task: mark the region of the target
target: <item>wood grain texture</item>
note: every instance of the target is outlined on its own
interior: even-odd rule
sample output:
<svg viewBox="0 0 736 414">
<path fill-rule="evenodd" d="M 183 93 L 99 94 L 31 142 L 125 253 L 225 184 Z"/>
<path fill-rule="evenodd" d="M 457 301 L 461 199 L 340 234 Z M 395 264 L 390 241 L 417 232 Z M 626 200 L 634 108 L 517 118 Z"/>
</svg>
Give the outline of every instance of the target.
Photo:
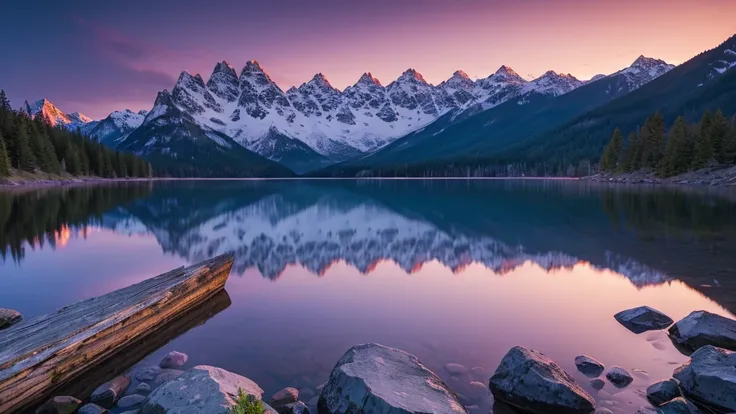
<svg viewBox="0 0 736 414">
<path fill-rule="evenodd" d="M 116 354 L 121 349 L 126 348 L 222 290 L 229 275 L 233 260 L 232 255 L 224 255 L 184 268 L 179 268 L 128 287 L 98 297 L 85 300 L 62 308 L 52 314 L 40 316 L 0 332 L 0 413 L 18 412 L 49 397 L 59 387 Z"/>
</svg>

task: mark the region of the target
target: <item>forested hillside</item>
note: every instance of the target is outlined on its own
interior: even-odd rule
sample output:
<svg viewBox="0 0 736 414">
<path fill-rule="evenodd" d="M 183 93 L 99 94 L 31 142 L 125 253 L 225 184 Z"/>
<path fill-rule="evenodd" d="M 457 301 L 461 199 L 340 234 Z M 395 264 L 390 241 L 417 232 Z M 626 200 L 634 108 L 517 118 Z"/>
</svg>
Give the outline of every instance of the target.
<svg viewBox="0 0 736 414">
<path fill-rule="evenodd" d="M 93 176 L 109 178 L 136 177 L 149 177 L 153 175 L 152 167 L 148 162 L 130 153 L 114 151 L 92 140 L 78 132 L 70 131 L 60 126 L 52 126 L 42 117 L 32 118 L 26 113 L 13 110 L 4 92 L 0 89 L 0 176 L 10 176 L 13 169 L 34 173 L 38 171 L 53 174 L 70 174 L 74 176 Z"/>
</svg>

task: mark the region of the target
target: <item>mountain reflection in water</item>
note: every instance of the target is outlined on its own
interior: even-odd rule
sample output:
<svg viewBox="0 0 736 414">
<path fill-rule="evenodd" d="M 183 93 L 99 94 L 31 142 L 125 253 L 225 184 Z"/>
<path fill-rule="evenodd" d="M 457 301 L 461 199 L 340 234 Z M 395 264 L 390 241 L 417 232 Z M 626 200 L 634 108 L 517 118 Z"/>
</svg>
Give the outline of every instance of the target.
<svg viewBox="0 0 736 414">
<path fill-rule="evenodd" d="M 234 270 L 226 288 L 233 302 L 229 308 L 145 358 L 150 364 L 171 348 L 190 353 L 191 362 L 215 365 L 247 375 L 269 392 L 288 385 L 313 388 L 326 379 L 335 362 L 349 346 L 362 342 L 381 342 L 413 353 L 449 382 L 443 367 L 449 361 L 483 367 L 490 374 L 508 348 L 520 344 L 544 351 L 573 374 L 575 355 L 587 353 L 608 364 L 645 370 L 628 389 L 593 392 L 581 376 L 584 387 L 597 398 L 623 405 L 645 403 L 639 392 L 686 360 L 659 331 L 635 336 L 619 325 L 611 315 L 630 306 L 650 305 L 677 319 L 698 308 L 731 316 L 736 310 L 736 220 L 733 192 L 601 185 L 571 181 L 179 181 L 0 194 L 0 245 L 6 259 L 0 266 L 0 305 L 18 309 L 29 318 L 72 302 L 117 289 L 174 267 L 231 251 L 235 252 Z M 453 384 L 461 394 L 466 384 Z"/>
</svg>

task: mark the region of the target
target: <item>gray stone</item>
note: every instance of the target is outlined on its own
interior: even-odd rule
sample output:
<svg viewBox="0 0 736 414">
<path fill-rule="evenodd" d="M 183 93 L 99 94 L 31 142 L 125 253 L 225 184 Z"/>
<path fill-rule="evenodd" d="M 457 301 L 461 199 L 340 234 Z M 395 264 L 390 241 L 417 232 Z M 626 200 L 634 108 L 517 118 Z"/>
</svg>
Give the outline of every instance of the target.
<svg viewBox="0 0 736 414">
<path fill-rule="evenodd" d="M 130 385 L 131 381 L 130 377 L 126 376 L 119 376 L 95 389 L 90 397 L 90 402 L 99 406 L 106 408 L 112 408 L 115 404 L 125 393 Z"/>
<path fill-rule="evenodd" d="M 506 354 L 490 380 L 489 386 L 496 399 L 530 413 L 537 414 L 556 413 L 589 414 L 595 410 L 595 400 L 581 388 L 567 372 L 549 358 L 540 352 L 519 346 L 515 346 Z"/>
<path fill-rule="evenodd" d="M 135 388 L 134 392 L 137 394 L 145 395 L 151 392 L 151 386 L 146 383 L 141 383 Z"/>
<path fill-rule="evenodd" d="M 672 376 L 680 382 L 680 387 L 686 396 L 691 399 L 722 410 L 728 412 L 736 412 L 736 353 L 728 350 L 707 345 L 702 347 L 693 353 L 689 362 L 677 368 Z"/>
<path fill-rule="evenodd" d="M 690 313 L 688 316 L 679 321 L 669 329 L 670 336 L 675 343 L 680 346 L 692 351 L 696 350 L 703 346 L 710 345 L 734 351 L 736 351 L 736 321 L 703 310 Z"/>
<path fill-rule="evenodd" d="M 172 351 L 167 354 L 162 360 L 159 365 L 160 368 L 165 369 L 177 369 L 182 367 L 186 363 L 188 359 L 188 355 L 176 351 Z"/>
<path fill-rule="evenodd" d="M 168 382 L 182 375 L 184 371 L 176 369 L 162 369 L 156 376 L 152 384 L 154 388 L 159 386 L 164 383 Z"/>
<path fill-rule="evenodd" d="M 299 391 L 296 389 L 291 387 L 287 387 L 275 393 L 271 398 L 268 403 L 270 405 L 278 412 L 281 414 L 289 414 L 291 411 L 291 407 L 286 407 L 288 405 L 296 403 L 299 397 Z"/>
<path fill-rule="evenodd" d="M 488 387 L 484 384 L 476 381 L 473 381 L 468 384 L 468 395 L 472 401 L 476 402 L 482 400 L 486 398 L 490 395 L 490 391 Z"/>
<path fill-rule="evenodd" d="M 117 404 L 119 408 L 123 408 L 124 409 L 136 407 L 142 404 L 146 399 L 146 397 L 141 395 L 135 394 L 125 396 L 120 399 Z"/>
<path fill-rule="evenodd" d="M 352 347 L 343 355 L 334 368 L 327 383 L 322 391 L 318 404 L 318 413 L 323 414 L 362 413 L 385 414 L 406 414 L 421 413 L 450 414 L 467 413 L 455 395 L 439 377 L 428 369 L 414 356 L 403 351 L 376 344 L 363 344 Z"/>
<path fill-rule="evenodd" d="M 624 326 L 631 331 L 638 334 L 651 330 L 665 329 L 673 323 L 673 320 L 666 315 L 648 306 L 639 307 L 622 311 L 614 315 L 615 319 Z"/>
<path fill-rule="evenodd" d="M 77 412 L 77 414 L 104 414 L 108 413 L 107 409 L 100 406 L 92 403 L 88 403 L 81 407 Z"/>
<path fill-rule="evenodd" d="M 659 406 L 673 399 L 681 396 L 678 380 L 674 379 L 670 379 L 668 380 L 663 380 L 649 386 L 646 391 L 647 393 L 647 399 L 655 406 Z"/>
<path fill-rule="evenodd" d="M 596 390 L 599 390 L 605 387 L 605 383 L 602 379 L 596 378 L 597 379 L 592 379 L 590 382 L 591 387 Z"/>
<path fill-rule="evenodd" d="M 471 369 L 471 373 L 474 379 L 478 381 L 487 381 L 489 377 L 484 368 L 480 367 L 474 367 Z"/>
<path fill-rule="evenodd" d="M 623 388 L 629 385 L 633 381 L 633 377 L 624 369 L 620 367 L 612 367 L 606 374 L 606 378 L 615 386 L 619 388 Z"/>
<path fill-rule="evenodd" d="M 0 330 L 8 328 L 13 325 L 19 323 L 22 319 L 22 315 L 17 311 L 12 309 L 0 308 Z"/>
<path fill-rule="evenodd" d="M 260 400 L 264 391 L 253 381 L 245 377 L 211 366 L 196 366 L 179 377 L 156 388 L 149 396 L 147 402 L 141 407 L 141 414 L 159 414 L 169 412 L 180 414 L 206 413 L 211 414 L 229 414 L 231 406 L 235 405 L 234 399 L 238 394 L 238 390 L 242 389 L 246 394 L 251 395 Z"/>
<path fill-rule="evenodd" d="M 35 414 L 74 414 L 81 404 L 80 400 L 70 396 L 58 396 L 52 398 L 49 400 L 36 410 Z"/>
<path fill-rule="evenodd" d="M 288 414 L 310 414 L 310 411 L 306 404 L 298 400 L 297 402 L 285 405 L 283 413 Z M 277 410 L 277 412 L 282 413 L 282 411 Z"/>
<path fill-rule="evenodd" d="M 446 371 L 452 376 L 460 376 L 465 375 L 468 371 L 468 369 L 464 366 L 460 364 L 456 363 L 449 363 L 445 365 L 445 366 Z"/>
<path fill-rule="evenodd" d="M 603 372 L 605 368 L 603 364 L 591 357 L 586 355 L 580 355 L 575 358 L 575 364 L 578 370 L 585 375 L 592 378 L 598 377 Z"/>
<path fill-rule="evenodd" d="M 149 366 L 151 367 L 144 368 L 136 372 L 135 378 L 140 381 L 147 382 L 153 381 L 162 371 L 160 367 L 156 366 Z"/>
<path fill-rule="evenodd" d="M 700 414 L 701 412 L 696 406 L 689 401 L 682 397 L 678 397 L 664 404 L 657 408 L 657 414 Z"/>
</svg>

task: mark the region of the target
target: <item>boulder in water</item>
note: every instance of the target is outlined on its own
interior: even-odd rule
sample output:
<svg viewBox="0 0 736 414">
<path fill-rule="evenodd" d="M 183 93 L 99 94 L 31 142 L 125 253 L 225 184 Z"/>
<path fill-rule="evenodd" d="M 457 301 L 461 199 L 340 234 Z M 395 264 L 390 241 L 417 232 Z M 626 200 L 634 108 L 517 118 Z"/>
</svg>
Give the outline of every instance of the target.
<svg viewBox="0 0 736 414">
<path fill-rule="evenodd" d="M 575 364 L 578 370 L 585 375 L 592 378 L 598 377 L 605 369 L 603 364 L 593 358 L 586 355 L 581 355 L 575 358 Z"/>
<path fill-rule="evenodd" d="M 728 350 L 707 345 L 700 348 L 692 354 L 690 361 L 676 369 L 673 375 L 680 383 L 680 387 L 687 397 L 696 401 L 723 411 L 730 412 L 736 411 L 736 353 Z"/>
<path fill-rule="evenodd" d="M 90 402 L 104 408 L 112 408 L 125 393 L 130 385 L 131 381 L 130 377 L 126 376 L 119 376 L 95 389 L 91 395 Z"/>
<path fill-rule="evenodd" d="M 519 346 L 515 346 L 506 354 L 490 380 L 489 386 L 495 398 L 508 404 L 530 413 L 539 414 L 554 413 L 591 414 L 595 409 L 595 401 L 575 382 L 573 378 L 552 360 L 540 352 Z"/>
<path fill-rule="evenodd" d="M 736 351 L 736 321 L 716 314 L 700 310 L 702 311 L 694 311 L 671 327 L 669 331 L 670 336 L 674 343 L 691 351 L 696 350 L 703 346 L 710 345 L 734 351 Z"/>
<path fill-rule="evenodd" d="M 636 308 L 625 310 L 618 313 L 614 316 L 617 321 L 634 333 L 639 334 L 651 330 L 664 329 L 673 324 L 673 320 L 661 312 L 647 306 L 641 306 Z"/>
<path fill-rule="evenodd" d="M 77 414 L 104 414 L 108 413 L 107 409 L 104 408 L 98 405 L 92 403 L 88 403 L 81 407 L 76 413 Z"/>
<path fill-rule="evenodd" d="M 672 379 L 668 380 L 663 380 L 649 386 L 646 391 L 647 393 L 647 399 L 655 406 L 659 406 L 673 399 L 681 396 L 678 380 Z"/>
<path fill-rule="evenodd" d="M 36 410 L 35 414 L 74 414 L 81 405 L 81 400 L 71 396 L 58 396 L 52 398 L 49 400 Z"/>
<path fill-rule="evenodd" d="M 677 397 L 666 403 L 658 407 L 657 414 L 701 414 L 701 411 L 693 404 L 689 401 L 682 397 Z"/>
<path fill-rule="evenodd" d="M 229 414 L 240 389 L 247 395 L 251 395 L 258 400 L 262 398 L 263 391 L 256 383 L 247 378 L 216 367 L 202 365 L 195 367 L 176 378 L 163 384 L 152 392 L 142 407 L 140 414 L 157 414 L 171 412 L 182 414 L 206 413 L 211 414 Z"/>
<path fill-rule="evenodd" d="M 22 319 L 22 315 L 17 311 L 12 309 L 0 308 L 0 330 L 7 328 L 15 324 L 19 323 Z"/>
<path fill-rule="evenodd" d="M 176 351 L 172 351 L 167 354 L 162 360 L 159 365 L 160 368 L 165 369 L 177 369 L 182 367 L 186 363 L 188 359 L 188 355 Z"/>
<path fill-rule="evenodd" d="M 417 414 L 421 413 L 450 414 L 467 413 L 457 397 L 438 376 L 428 369 L 414 356 L 403 351 L 372 343 L 354 346 L 343 355 L 334 368 L 319 398 L 318 411 L 322 414 L 363 413 L 384 414 Z"/>
<path fill-rule="evenodd" d="M 629 385 L 633 381 L 633 377 L 624 369 L 620 367 L 612 367 L 606 374 L 606 378 L 615 386 L 619 388 L 623 388 Z"/>
<path fill-rule="evenodd" d="M 281 414 L 290 414 L 293 408 L 293 404 L 297 402 L 299 396 L 299 392 L 296 388 L 288 387 L 277 392 L 273 395 L 269 401 L 269 405 L 273 407 L 275 410 Z"/>
</svg>

